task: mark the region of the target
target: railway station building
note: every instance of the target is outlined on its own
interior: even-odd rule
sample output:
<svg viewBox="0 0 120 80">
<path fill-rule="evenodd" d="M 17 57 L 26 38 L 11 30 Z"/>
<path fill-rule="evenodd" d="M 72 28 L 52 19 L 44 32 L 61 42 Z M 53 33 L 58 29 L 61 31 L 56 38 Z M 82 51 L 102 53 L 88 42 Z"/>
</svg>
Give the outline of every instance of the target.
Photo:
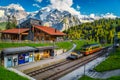
<svg viewBox="0 0 120 80">
<path fill-rule="evenodd" d="M 3 66 L 7 68 L 16 66 L 27 63 L 38 61 L 42 59 L 43 58 L 47 58 L 51 56 L 54 56 L 54 48 L 56 47 L 50 46 L 45 47 L 41 47 L 35 48 L 26 46 L 24 47 L 11 48 L 7 48 L 1 51 L 1 57 L 2 61 L 1 61 Z"/>
</svg>

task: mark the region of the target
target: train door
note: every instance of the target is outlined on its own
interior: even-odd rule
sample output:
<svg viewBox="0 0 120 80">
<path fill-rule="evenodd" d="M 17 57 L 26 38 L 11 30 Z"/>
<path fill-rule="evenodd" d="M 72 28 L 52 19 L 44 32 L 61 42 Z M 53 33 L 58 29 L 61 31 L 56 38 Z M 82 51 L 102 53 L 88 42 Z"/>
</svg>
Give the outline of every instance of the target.
<svg viewBox="0 0 120 80">
<path fill-rule="evenodd" d="M 12 57 L 8 57 L 7 60 L 7 67 L 12 67 Z"/>
<path fill-rule="evenodd" d="M 91 54 L 93 50 L 92 51 L 92 47 L 90 47 L 89 50 L 89 54 Z"/>
</svg>

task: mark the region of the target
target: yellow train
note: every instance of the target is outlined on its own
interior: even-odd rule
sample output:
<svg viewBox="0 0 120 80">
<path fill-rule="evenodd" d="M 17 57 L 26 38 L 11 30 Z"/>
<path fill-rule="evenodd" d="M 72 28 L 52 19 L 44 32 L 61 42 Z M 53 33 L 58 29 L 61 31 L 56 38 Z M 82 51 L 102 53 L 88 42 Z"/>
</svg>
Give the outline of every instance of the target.
<svg viewBox="0 0 120 80">
<path fill-rule="evenodd" d="M 85 55 L 93 54 L 94 53 L 101 50 L 102 48 L 100 44 L 87 44 L 89 45 L 85 45 L 81 48 L 80 52 Z"/>
<path fill-rule="evenodd" d="M 83 46 L 82 46 L 81 50 L 77 52 L 71 52 L 70 56 L 67 57 L 67 59 L 77 59 L 83 56 L 83 55 L 87 55 L 92 54 L 96 52 L 101 50 L 102 48 L 100 44 L 88 44 Z"/>
</svg>

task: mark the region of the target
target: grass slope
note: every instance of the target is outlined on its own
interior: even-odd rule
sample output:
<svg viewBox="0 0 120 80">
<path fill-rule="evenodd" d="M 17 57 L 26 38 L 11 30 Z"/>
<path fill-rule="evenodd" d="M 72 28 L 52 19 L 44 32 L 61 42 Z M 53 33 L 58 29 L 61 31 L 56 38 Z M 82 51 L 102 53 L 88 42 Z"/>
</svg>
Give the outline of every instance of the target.
<svg viewBox="0 0 120 80">
<path fill-rule="evenodd" d="M 89 43 L 90 44 L 95 43 L 97 42 L 83 40 L 73 40 L 73 42 L 77 45 L 75 49 L 76 51 L 80 51 L 81 47 L 85 44 Z"/>
<path fill-rule="evenodd" d="M 94 68 L 96 71 L 101 72 L 107 71 L 111 70 L 120 69 L 120 48 L 116 49 L 115 53 L 111 54 L 107 59 Z"/>
<path fill-rule="evenodd" d="M 0 49 L 13 47 L 17 47 L 28 46 L 34 47 L 45 46 L 49 46 L 53 44 L 49 43 L 10 43 L 0 42 Z"/>
<path fill-rule="evenodd" d="M 53 43 L 12 43 L 0 42 L 0 49 L 13 47 L 17 47 L 28 46 L 34 47 L 45 46 L 53 46 Z M 54 44 L 60 48 L 68 50 L 72 48 L 73 45 L 74 44 L 68 41 L 66 42 L 57 42 Z"/>
<path fill-rule="evenodd" d="M 0 67 L 0 80 L 28 80 L 28 79 L 17 74 L 11 71 L 9 71 L 2 67 Z"/>
<path fill-rule="evenodd" d="M 73 47 L 73 43 L 66 41 L 68 42 L 58 42 L 54 44 L 57 46 L 59 47 L 57 48 L 62 48 L 68 50 L 72 48 Z"/>
<path fill-rule="evenodd" d="M 117 76 L 111 77 L 107 79 L 96 79 L 86 76 L 81 77 L 79 80 L 120 80 L 120 76 Z"/>
</svg>

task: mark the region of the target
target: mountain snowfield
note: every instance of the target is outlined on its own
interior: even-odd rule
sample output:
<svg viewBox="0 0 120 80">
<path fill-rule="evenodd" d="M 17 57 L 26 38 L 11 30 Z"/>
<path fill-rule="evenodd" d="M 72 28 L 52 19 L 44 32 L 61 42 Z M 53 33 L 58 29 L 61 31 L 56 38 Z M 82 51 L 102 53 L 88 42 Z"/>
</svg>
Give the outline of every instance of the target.
<svg viewBox="0 0 120 80">
<path fill-rule="evenodd" d="M 18 4 L 11 4 L 7 6 L 0 6 L 0 22 L 4 22 L 7 21 L 7 15 L 14 15 L 18 21 L 18 23 L 20 23 L 29 18 L 33 18 L 38 19 L 42 21 L 44 26 L 50 26 L 62 31 L 65 30 L 66 30 L 70 27 L 75 25 L 79 25 L 79 24 L 87 22 L 91 22 L 95 20 L 97 20 L 103 18 L 114 18 L 112 19 L 116 18 L 116 16 L 110 13 L 108 13 L 104 15 L 102 14 L 101 16 L 97 16 L 94 14 L 87 15 L 83 15 L 76 13 L 78 14 L 74 15 L 75 13 L 72 14 L 72 11 L 60 9 L 56 7 L 57 8 L 53 8 L 50 6 L 45 7 L 37 11 L 33 12 L 26 12 L 22 6 Z"/>
<path fill-rule="evenodd" d="M 26 18 L 27 14 L 28 15 L 26 11 L 25 11 L 23 7 L 18 4 L 11 4 L 7 6 L 0 6 L 0 22 L 4 22 L 7 21 L 7 15 L 14 15 L 15 16 L 17 20 L 22 20 L 20 19 Z"/>
</svg>

